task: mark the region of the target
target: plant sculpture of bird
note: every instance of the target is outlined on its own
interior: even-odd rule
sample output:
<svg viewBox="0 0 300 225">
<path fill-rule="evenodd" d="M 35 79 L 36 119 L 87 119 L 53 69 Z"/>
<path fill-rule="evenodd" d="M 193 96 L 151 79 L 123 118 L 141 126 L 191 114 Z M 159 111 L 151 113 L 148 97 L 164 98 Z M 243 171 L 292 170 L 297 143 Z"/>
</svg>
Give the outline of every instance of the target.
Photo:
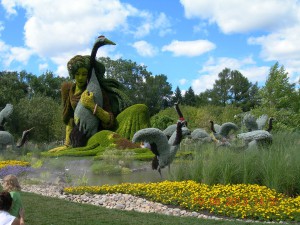
<svg viewBox="0 0 300 225">
<path fill-rule="evenodd" d="M 164 131 L 163 129 L 163 133 L 167 136 L 168 140 L 176 130 L 177 128 L 177 124 L 171 124 L 173 125 L 169 125 Z M 180 122 L 181 121 L 184 121 L 185 124 L 183 125 L 187 127 L 187 122 L 184 118 L 179 106 L 179 103 L 178 102 L 174 104 L 174 107 L 179 117 Z"/>
<path fill-rule="evenodd" d="M 191 135 L 191 139 L 195 142 L 196 141 L 197 143 L 210 142 L 212 141 L 212 139 L 210 135 L 206 132 L 207 131 L 201 128 L 196 128 L 196 129 L 192 131 Z"/>
<path fill-rule="evenodd" d="M 267 121 L 268 121 L 268 115 L 264 114 L 260 116 L 260 117 L 256 119 L 251 113 L 247 113 L 244 117 L 243 119 L 243 123 L 249 132 L 250 131 L 259 130 L 263 130 L 264 126 L 265 126 Z"/>
<path fill-rule="evenodd" d="M 88 78 L 87 91 L 93 93 L 95 103 L 99 106 L 103 108 L 103 99 L 101 87 L 99 83 L 99 79 L 96 75 L 95 69 L 96 59 L 96 54 L 99 47 L 106 45 L 115 45 L 115 43 L 109 40 L 103 36 L 99 36 L 96 41 L 94 45 L 91 53 L 90 62 L 90 68 L 88 74 Z M 79 131 L 83 132 L 86 136 L 88 138 L 97 132 L 99 127 L 100 121 L 90 110 L 84 107 L 80 101 L 79 101 L 76 107 L 74 114 L 74 118 L 75 124 L 79 127 Z"/>
<path fill-rule="evenodd" d="M 20 148 L 28 141 L 30 132 L 35 128 L 33 127 L 27 130 L 23 131 L 22 135 L 21 140 L 17 145 L 17 146 L 15 147 Z"/>
<path fill-rule="evenodd" d="M 270 132 L 271 132 L 271 131 L 273 128 L 273 123 L 274 119 L 275 118 L 271 117 L 270 116 L 268 124 L 268 128 L 267 131 Z"/>
<path fill-rule="evenodd" d="M 238 130 L 238 129 L 237 125 L 231 122 L 227 122 L 222 124 L 221 126 L 217 124 L 213 124 L 215 123 L 211 120 L 210 121 L 211 127 L 210 125 L 211 131 L 212 131 L 215 138 L 220 141 L 220 140 L 225 139 L 227 140 L 229 137 L 228 138 L 229 133 L 233 130 L 234 131 Z"/>
<path fill-rule="evenodd" d="M 243 140 L 245 144 L 245 146 L 249 149 L 253 147 L 257 147 L 269 145 L 272 143 L 272 136 L 270 133 L 273 127 L 273 122 L 274 118 L 272 117 L 269 118 L 268 127 L 267 131 L 263 129 L 268 119 L 268 116 L 264 114 L 264 115 L 260 116 L 256 121 L 255 119 L 251 114 L 247 114 L 244 118 L 244 123 L 247 128 L 248 128 L 249 132 L 241 133 L 237 135 L 237 138 Z"/>
<path fill-rule="evenodd" d="M 147 128 L 140 130 L 134 134 L 132 141 L 135 143 L 138 142 L 148 142 L 151 147 L 150 149 L 155 155 L 152 162 L 152 169 L 156 170 L 157 169 L 161 176 L 161 169 L 167 166 L 170 168 L 170 164 L 172 163 L 179 148 L 181 142 L 184 137 L 190 134 L 190 130 L 185 126 L 186 122 L 179 120 L 177 123 L 177 127 L 175 132 L 172 135 L 169 140 L 165 134 L 160 130 L 156 128 Z"/>
<path fill-rule="evenodd" d="M 4 124 L 7 118 L 12 114 L 13 110 L 13 105 L 11 104 L 6 104 L 6 105 L 0 112 L 0 131 L 4 131 Z"/>
</svg>

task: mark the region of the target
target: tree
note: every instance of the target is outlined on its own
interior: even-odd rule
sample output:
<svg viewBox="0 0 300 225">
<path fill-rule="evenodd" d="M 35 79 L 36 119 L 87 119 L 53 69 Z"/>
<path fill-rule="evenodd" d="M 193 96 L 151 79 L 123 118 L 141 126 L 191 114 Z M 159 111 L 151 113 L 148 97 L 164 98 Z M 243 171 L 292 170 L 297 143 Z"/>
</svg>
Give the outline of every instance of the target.
<svg viewBox="0 0 300 225">
<path fill-rule="evenodd" d="M 19 102 L 19 100 L 27 96 L 28 90 L 28 84 L 24 81 L 24 77 L 28 76 L 28 74 L 24 72 L 24 71 L 20 73 L 16 72 L 12 72 L 2 71 L 4 72 L 0 72 L 0 107 L 4 107 L 7 103 L 10 103 L 14 105 Z"/>
<path fill-rule="evenodd" d="M 161 75 L 154 76 L 150 76 L 146 78 L 146 82 L 147 86 L 141 94 L 141 98 L 143 99 L 143 103 L 147 105 L 151 116 L 157 113 L 168 106 L 168 102 L 170 102 L 172 93 L 172 86 L 167 82 L 167 78 L 166 76 L 161 74 Z"/>
<path fill-rule="evenodd" d="M 61 102 L 61 84 L 66 81 L 68 81 L 71 79 L 67 78 L 59 77 L 55 77 L 51 71 L 47 71 L 47 72 L 37 77 L 38 76 L 34 76 L 28 81 L 31 93 L 31 97 L 33 95 L 41 96 L 39 95 L 50 97 L 59 103 Z"/>
<path fill-rule="evenodd" d="M 189 88 L 186 92 L 183 98 L 183 104 L 191 106 L 195 106 L 196 104 L 196 97 L 193 89 L 191 88 L 193 87 L 189 87 Z"/>
<path fill-rule="evenodd" d="M 130 99 L 131 99 L 133 104 L 143 103 L 142 95 L 144 90 L 148 88 L 146 85 L 146 81 L 149 76 L 151 76 L 151 73 L 147 71 L 146 66 L 142 65 L 137 65 L 137 63 L 130 60 L 119 59 L 117 60 L 112 60 L 109 58 L 100 57 L 99 60 L 101 62 L 105 65 L 106 71 L 105 77 L 112 78 L 118 80 L 125 88 L 125 92 Z"/>
<path fill-rule="evenodd" d="M 174 95 L 172 98 L 172 103 L 173 105 L 177 102 L 181 103 L 183 100 L 183 99 L 180 88 L 177 86 L 175 90 Z"/>
<path fill-rule="evenodd" d="M 263 86 L 260 92 L 260 93 L 262 100 L 262 105 L 268 107 L 275 107 L 276 109 L 289 108 L 289 109 L 293 108 L 293 105 L 297 96 L 294 83 L 290 84 L 289 81 L 288 74 L 285 70 L 284 66 L 279 67 L 279 65 L 277 61 L 271 68 L 264 87 Z"/>
<path fill-rule="evenodd" d="M 239 71 L 235 70 L 230 72 L 230 80 L 231 86 L 229 91 L 231 100 L 231 103 L 235 106 L 240 107 L 244 110 L 242 111 L 247 111 L 249 110 L 249 106 L 248 108 L 247 103 L 250 97 L 250 93 L 251 85 L 252 85 L 247 78 L 242 75 Z"/>
<path fill-rule="evenodd" d="M 23 131 L 32 127 L 34 127 L 33 134 L 30 139 L 39 142 L 49 142 L 60 139 L 61 140 L 64 134 L 63 131 L 63 125 L 61 117 L 62 113 L 62 110 L 58 103 L 50 97 L 42 96 L 35 96 L 30 99 L 26 98 L 22 98 L 19 103 L 15 107 L 14 120 L 14 133 L 18 134 L 18 136 L 21 136 Z"/>
<path fill-rule="evenodd" d="M 229 101 L 231 99 L 229 91 L 231 86 L 230 79 L 230 73 L 231 73 L 230 69 L 226 68 L 223 71 L 218 74 L 218 78 L 213 86 L 213 88 L 211 92 L 212 103 L 216 105 L 225 106 Z"/>
<path fill-rule="evenodd" d="M 154 76 L 153 77 L 152 73 L 147 71 L 146 66 L 142 65 L 137 65 L 137 63 L 130 60 L 119 59 L 115 61 L 108 58 L 100 58 L 100 61 L 105 64 L 106 70 L 106 78 L 113 78 L 119 81 L 125 88 L 125 92 L 126 94 L 132 102 L 132 104 L 137 104 L 142 103 L 147 105 L 150 111 L 150 115 L 154 115 L 156 113 L 160 110 L 170 105 L 170 103 L 172 92 L 172 86 L 167 81 L 167 77 L 162 74 Z"/>
</svg>

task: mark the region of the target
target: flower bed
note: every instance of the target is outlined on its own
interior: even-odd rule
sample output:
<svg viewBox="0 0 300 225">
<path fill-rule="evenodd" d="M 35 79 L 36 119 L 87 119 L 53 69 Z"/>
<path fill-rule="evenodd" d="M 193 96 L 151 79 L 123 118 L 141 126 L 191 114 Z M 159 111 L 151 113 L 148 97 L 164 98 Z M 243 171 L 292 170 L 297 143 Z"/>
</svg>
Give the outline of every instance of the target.
<svg viewBox="0 0 300 225">
<path fill-rule="evenodd" d="M 92 194 L 123 193 L 144 197 L 150 200 L 163 203 L 163 204 L 179 206 L 190 210 L 199 211 L 208 211 L 213 214 L 238 218 L 245 218 L 268 221 L 300 221 L 300 196 L 293 198 L 284 195 L 264 186 L 246 184 L 228 185 L 214 185 L 210 186 L 205 184 L 200 184 L 193 181 L 185 181 L 177 182 L 166 181 L 157 183 L 125 183 L 118 185 L 89 186 L 69 187 L 65 188 L 64 191 L 71 194 L 82 194 L 87 192 Z"/>
<path fill-rule="evenodd" d="M 29 162 L 14 160 L 8 160 L 4 161 L 0 161 L 0 178 L 2 178 L 6 176 L 7 175 L 12 174 L 17 176 L 22 175 L 29 172 L 31 172 L 34 170 L 30 167 L 30 163 Z"/>
</svg>

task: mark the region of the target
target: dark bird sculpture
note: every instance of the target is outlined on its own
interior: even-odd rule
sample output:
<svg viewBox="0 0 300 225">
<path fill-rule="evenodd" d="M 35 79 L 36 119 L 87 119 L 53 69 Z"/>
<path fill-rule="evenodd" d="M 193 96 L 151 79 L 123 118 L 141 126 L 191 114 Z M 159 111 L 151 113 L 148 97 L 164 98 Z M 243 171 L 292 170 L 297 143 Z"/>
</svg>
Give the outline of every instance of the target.
<svg viewBox="0 0 300 225">
<path fill-rule="evenodd" d="M 23 131 L 22 136 L 20 143 L 15 147 L 20 148 L 28 141 L 30 132 L 35 128 L 33 127 L 27 130 Z"/>
<path fill-rule="evenodd" d="M 271 132 L 271 131 L 273 128 L 273 123 L 274 119 L 275 118 L 271 117 L 270 116 L 268 124 L 268 128 L 267 131 L 270 132 Z"/>
<path fill-rule="evenodd" d="M 172 163 L 179 148 L 181 142 L 184 137 L 190 134 L 190 130 L 185 126 L 185 121 L 180 121 L 180 119 L 177 123 L 176 131 L 172 135 L 169 140 L 165 134 L 160 130 L 156 128 L 147 128 L 140 130 L 134 134 L 132 141 L 133 143 L 140 142 L 145 142 L 149 143 L 151 147 L 150 149 L 155 155 L 152 162 L 152 169 L 157 170 L 161 174 L 161 169 L 167 166 L 170 168 L 170 164 Z"/>
</svg>

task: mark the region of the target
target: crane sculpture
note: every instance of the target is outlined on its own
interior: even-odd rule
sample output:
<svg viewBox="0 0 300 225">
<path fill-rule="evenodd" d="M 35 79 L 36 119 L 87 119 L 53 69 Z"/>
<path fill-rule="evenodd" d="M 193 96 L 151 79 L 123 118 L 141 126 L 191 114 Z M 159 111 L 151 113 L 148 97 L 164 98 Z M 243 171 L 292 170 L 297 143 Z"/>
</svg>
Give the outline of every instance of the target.
<svg viewBox="0 0 300 225">
<path fill-rule="evenodd" d="M 172 135 L 169 140 L 165 134 L 160 130 L 156 128 L 145 128 L 135 133 L 133 137 L 132 142 L 136 143 L 137 142 L 146 142 L 150 144 L 150 149 L 153 153 L 155 155 L 152 161 L 152 169 L 157 170 L 161 174 L 161 169 L 168 166 L 170 170 L 170 164 L 172 163 L 179 148 L 181 142 L 184 137 L 190 134 L 190 130 L 185 126 L 186 122 L 179 120 L 177 123 L 176 131 Z"/>
</svg>

